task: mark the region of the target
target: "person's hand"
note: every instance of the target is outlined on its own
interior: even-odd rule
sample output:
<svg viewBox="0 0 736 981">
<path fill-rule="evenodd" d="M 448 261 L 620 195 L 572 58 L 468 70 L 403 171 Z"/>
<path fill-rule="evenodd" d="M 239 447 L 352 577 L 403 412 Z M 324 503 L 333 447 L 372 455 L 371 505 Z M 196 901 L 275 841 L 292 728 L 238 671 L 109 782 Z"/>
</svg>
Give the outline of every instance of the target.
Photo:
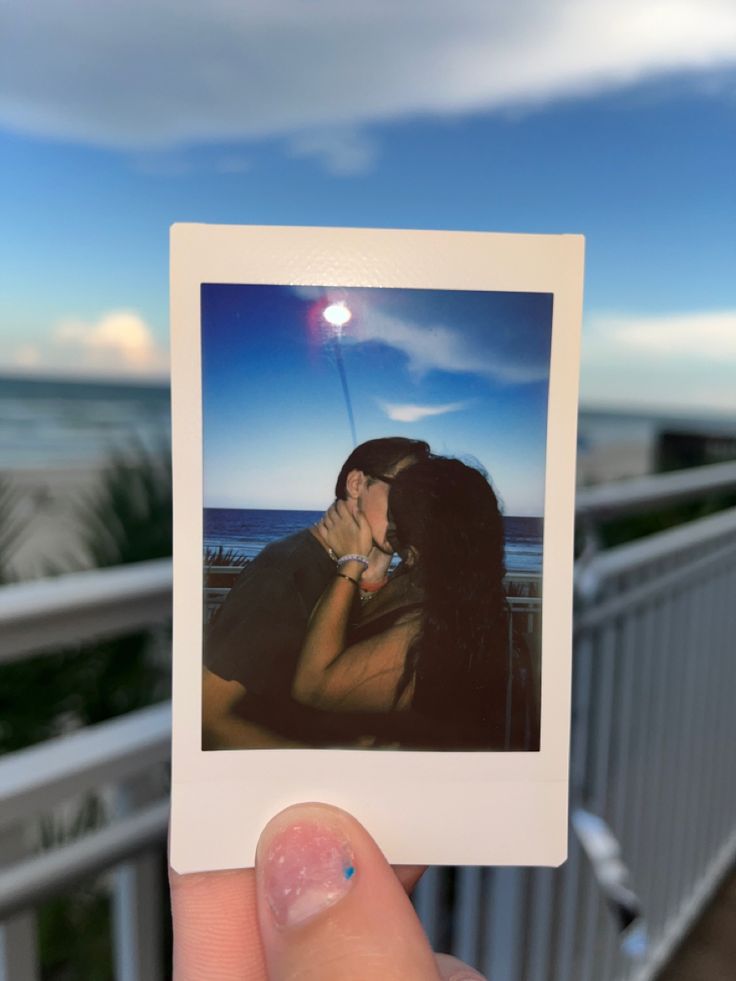
<svg viewBox="0 0 736 981">
<path fill-rule="evenodd" d="M 346 812 L 324 804 L 303 804 L 288 808 L 267 824 L 258 844 L 255 869 L 181 875 L 170 872 L 174 936 L 174 981 L 344 981 L 350 977 L 367 981 L 483 981 L 473 969 L 446 955 L 434 955 L 405 891 L 421 874 L 416 867 L 398 867 L 394 872 L 366 830 Z"/>
<path fill-rule="evenodd" d="M 325 513 L 317 526 L 319 533 L 328 546 L 340 557 L 349 554 L 356 554 L 367 555 L 373 547 L 373 541 L 371 529 L 364 515 L 360 511 L 353 512 L 347 502 L 342 500 L 337 500 Z"/>
<path fill-rule="evenodd" d="M 369 560 L 369 566 L 366 568 L 361 577 L 361 585 L 365 583 L 376 583 L 385 580 L 393 555 L 387 554 L 376 546 L 373 546 L 370 552 L 366 553 Z"/>
</svg>

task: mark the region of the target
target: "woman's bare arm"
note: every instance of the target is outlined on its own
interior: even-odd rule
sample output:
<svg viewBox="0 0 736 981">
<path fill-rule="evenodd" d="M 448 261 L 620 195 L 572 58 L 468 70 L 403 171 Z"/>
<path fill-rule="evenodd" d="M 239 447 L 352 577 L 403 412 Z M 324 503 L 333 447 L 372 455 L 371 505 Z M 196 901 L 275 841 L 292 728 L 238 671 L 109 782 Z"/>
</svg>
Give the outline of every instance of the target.
<svg viewBox="0 0 736 981">
<path fill-rule="evenodd" d="M 314 611 L 300 655 L 292 690 L 293 697 L 305 704 L 325 709 L 360 711 L 381 711 L 407 707 L 411 700 L 412 686 L 408 686 L 399 703 L 395 706 L 395 694 L 404 669 L 408 649 L 418 630 L 418 617 L 398 624 L 373 638 L 345 648 L 345 637 L 355 587 L 345 579 L 338 578 L 328 586 Z"/>
<path fill-rule="evenodd" d="M 328 585 L 313 612 L 299 658 L 292 689 L 293 698 L 305 704 L 322 709 L 361 711 L 384 711 L 395 707 L 396 689 L 403 672 L 409 646 L 417 628 L 414 623 L 398 624 L 382 634 L 346 649 L 346 635 L 349 618 L 365 563 L 353 560 L 341 564 L 334 580 Z M 371 531 L 363 515 L 350 510 L 345 501 L 337 501 L 326 513 L 318 527 L 325 541 L 340 555 L 366 555 L 372 546 Z M 409 688 L 397 707 L 405 707 L 412 696 Z"/>
</svg>

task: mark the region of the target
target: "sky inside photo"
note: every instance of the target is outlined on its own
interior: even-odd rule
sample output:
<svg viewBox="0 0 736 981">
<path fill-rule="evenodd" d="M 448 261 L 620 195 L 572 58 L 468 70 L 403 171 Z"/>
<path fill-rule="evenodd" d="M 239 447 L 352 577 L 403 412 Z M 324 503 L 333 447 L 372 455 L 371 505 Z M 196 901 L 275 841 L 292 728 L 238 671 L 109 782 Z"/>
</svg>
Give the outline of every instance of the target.
<svg viewBox="0 0 736 981">
<path fill-rule="evenodd" d="M 542 293 L 202 284 L 202 380 L 205 507 L 323 509 L 333 500 L 335 475 L 353 447 L 351 412 L 358 442 L 391 434 L 427 440 L 433 451 L 481 463 L 511 516 L 541 516 L 543 512 L 547 404 L 553 296 Z"/>
</svg>

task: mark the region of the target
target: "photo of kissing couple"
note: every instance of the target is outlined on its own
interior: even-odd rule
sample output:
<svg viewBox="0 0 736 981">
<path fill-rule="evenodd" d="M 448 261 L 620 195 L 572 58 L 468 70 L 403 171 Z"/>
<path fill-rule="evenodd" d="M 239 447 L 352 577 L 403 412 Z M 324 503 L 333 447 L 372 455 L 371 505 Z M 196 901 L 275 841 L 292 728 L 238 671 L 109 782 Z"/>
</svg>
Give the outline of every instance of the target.
<svg viewBox="0 0 736 981">
<path fill-rule="evenodd" d="M 551 304 L 544 294 L 307 288 L 205 284 L 202 289 L 203 438 L 205 475 L 202 748 L 208 750 L 322 747 L 352 749 L 534 752 L 539 750 L 544 459 Z M 355 417 L 366 430 L 380 431 L 387 417 L 402 435 L 378 435 L 357 443 Z M 353 448 L 340 455 L 347 427 L 353 437 Z M 401 391 L 404 401 L 390 400 L 390 392 Z"/>
</svg>

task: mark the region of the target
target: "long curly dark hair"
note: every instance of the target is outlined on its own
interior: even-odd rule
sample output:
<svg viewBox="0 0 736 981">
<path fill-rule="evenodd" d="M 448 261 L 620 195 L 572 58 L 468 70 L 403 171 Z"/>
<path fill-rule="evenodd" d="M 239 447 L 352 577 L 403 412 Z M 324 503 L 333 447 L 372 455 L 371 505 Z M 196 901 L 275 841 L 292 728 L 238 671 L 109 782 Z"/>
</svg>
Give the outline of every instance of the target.
<svg viewBox="0 0 736 981">
<path fill-rule="evenodd" d="M 425 593 L 421 631 L 409 650 L 403 675 L 397 690 L 397 702 L 413 677 L 416 682 L 411 706 L 417 713 L 483 736 L 486 741 L 501 737 L 504 722 L 508 672 L 508 613 L 504 587 L 504 529 L 498 501 L 485 473 L 456 459 L 433 457 L 402 470 L 392 482 L 389 500 L 390 535 L 405 560 L 411 552 L 415 574 Z"/>
</svg>

